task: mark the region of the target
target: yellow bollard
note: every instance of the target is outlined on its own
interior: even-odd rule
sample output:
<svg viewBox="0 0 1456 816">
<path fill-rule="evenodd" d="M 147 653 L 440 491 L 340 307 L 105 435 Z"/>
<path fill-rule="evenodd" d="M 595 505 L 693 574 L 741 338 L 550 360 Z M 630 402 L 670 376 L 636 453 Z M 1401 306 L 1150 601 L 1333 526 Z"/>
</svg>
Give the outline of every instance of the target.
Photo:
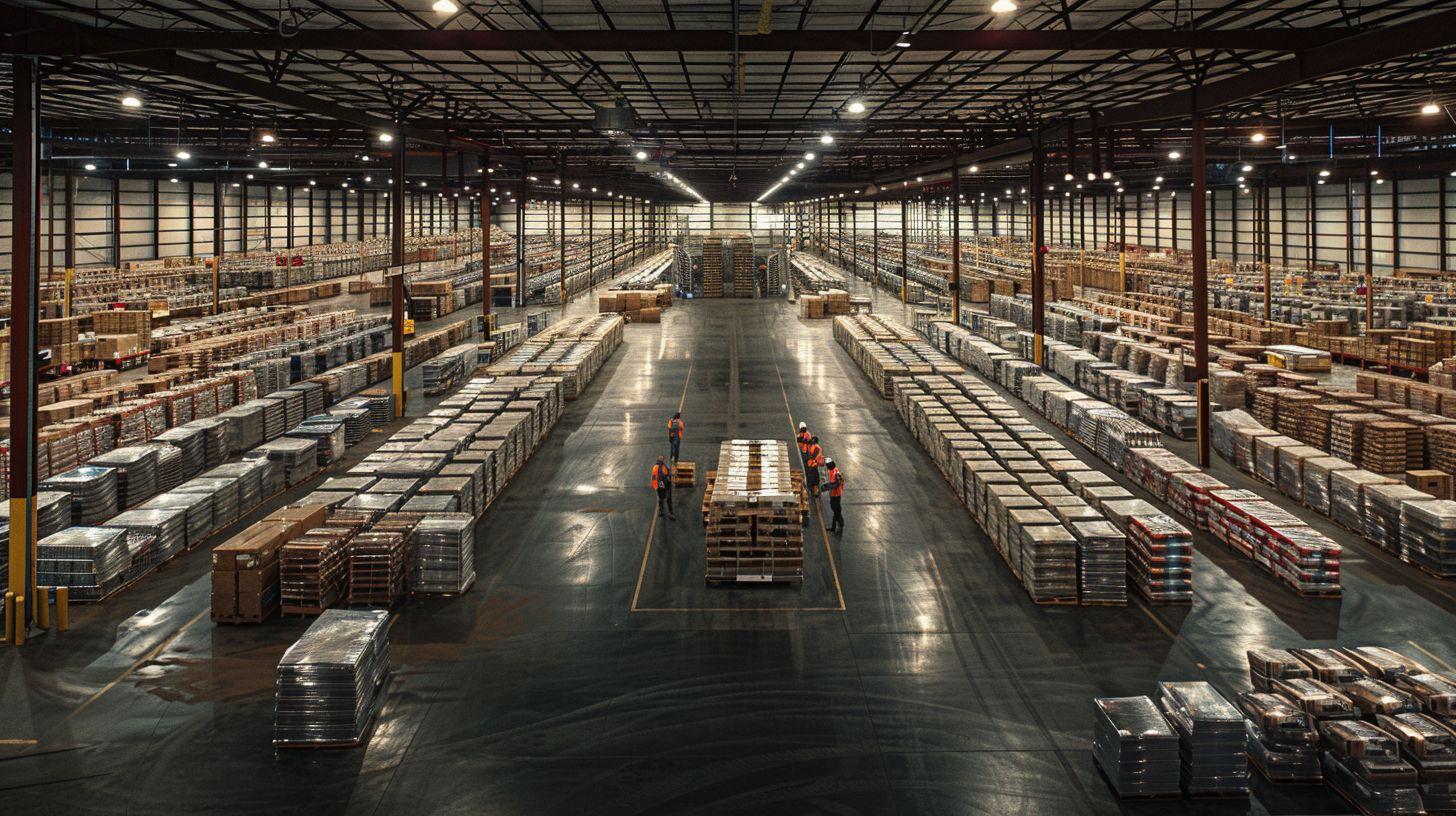
<svg viewBox="0 0 1456 816">
<path fill-rule="evenodd" d="M 62 632 L 67 631 L 69 627 L 69 616 L 68 612 L 69 592 L 69 587 L 56 587 L 56 615 L 57 631 Z"/>
<path fill-rule="evenodd" d="M 39 628 L 48 630 L 50 627 L 49 615 L 50 611 L 49 604 L 49 590 L 45 587 L 37 587 L 36 605 L 35 614 L 37 624 Z"/>
<path fill-rule="evenodd" d="M 7 644 L 13 641 L 14 618 L 15 618 L 14 605 L 14 594 L 7 590 L 4 597 L 4 640 Z"/>
<path fill-rule="evenodd" d="M 24 646 L 27 625 L 23 615 L 24 605 L 24 596 L 16 593 L 13 597 L 13 612 L 11 616 L 13 623 L 13 633 L 12 642 L 17 646 Z"/>
</svg>

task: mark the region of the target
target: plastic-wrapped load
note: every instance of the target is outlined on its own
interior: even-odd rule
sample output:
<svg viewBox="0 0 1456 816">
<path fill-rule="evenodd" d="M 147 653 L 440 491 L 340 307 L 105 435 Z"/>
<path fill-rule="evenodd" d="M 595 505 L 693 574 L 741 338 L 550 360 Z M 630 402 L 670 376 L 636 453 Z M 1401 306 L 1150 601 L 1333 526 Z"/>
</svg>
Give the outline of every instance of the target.
<svg viewBox="0 0 1456 816">
<path fill-rule="evenodd" d="M 372 420 L 368 409 L 364 407 L 345 407 L 341 404 L 330 409 L 328 413 L 344 420 L 345 434 L 345 446 L 352 446 L 363 440 L 372 428 Z"/>
<path fill-rule="evenodd" d="M 1314 678 L 1337 687 L 1353 682 L 1366 675 L 1359 667 L 1346 658 L 1340 650 L 1328 648 L 1297 648 L 1289 651 L 1297 658 L 1309 667 Z"/>
<path fill-rule="evenodd" d="M 1431 673 L 1398 676 L 1393 682 L 1396 687 L 1414 696 L 1419 703 L 1422 712 L 1450 718 L 1456 715 L 1456 684 L 1442 675 Z"/>
<path fill-rule="evenodd" d="M 1390 553 L 1400 554 L 1402 540 L 1401 525 L 1403 505 L 1412 502 L 1435 501 L 1431 496 L 1407 485 L 1397 484 L 1377 484 L 1367 486 L 1363 492 L 1363 524 L 1362 533 L 1367 540 Z"/>
<path fill-rule="evenodd" d="M 1300 443 L 1289 436 L 1277 435 L 1258 436 L 1254 440 L 1254 455 L 1255 463 L 1254 474 L 1261 480 L 1270 485 L 1278 485 L 1278 474 L 1279 458 L 1282 450 L 1299 447 Z"/>
<path fill-rule="evenodd" d="M 1326 516 L 1331 515 L 1331 475 L 1336 472 L 1356 469 L 1354 465 L 1337 457 L 1321 456 L 1304 460 L 1304 479 L 1303 500 L 1306 505 Z"/>
<path fill-rule="evenodd" d="M 196 429 L 201 432 L 203 440 L 204 468 L 210 468 L 222 464 L 232 455 L 233 449 L 229 420 L 221 417 L 213 417 L 202 419 L 197 419 L 183 427 L 187 429 Z"/>
<path fill-rule="evenodd" d="M 412 593 L 457 593 L 466 591 L 475 580 L 474 561 L 474 517 L 465 513 L 426 514 L 415 529 L 416 542 L 410 566 L 409 587 Z"/>
<path fill-rule="evenodd" d="M 1279 453 L 1277 485 L 1281 493 L 1297 501 L 1304 501 L 1304 468 L 1307 461 L 1325 456 L 1322 450 L 1308 445 L 1296 445 L 1281 449 Z"/>
<path fill-rule="evenodd" d="M 1313 677 L 1310 667 L 1290 651 L 1272 648 L 1248 649 L 1246 655 L 1249 665 L 1251 683 L 1256 690 L 1264 692 L 1273 691 L 1273 682 L 1281 680 L 1306 679 Z"/>
<path fill-rule="evenodd" d="M 275 708 L 274 745 L 280 747 L 329 745 L 346 746 L 358 744 L 363 739 L 380 702 L 380 691 L 389 668 L 388 629 L 389 613 L 385 610 L 329 610 L 323 612 L 281 659 L 278 668 Z"/>
<path fill-rule="evenodd" d="M 1205 681 L 1176 682 L 1159 682 L 1159 705 L 1180 738 L 1180 776 L 1183 790 L 1191 795 L 1208 794 L 1228 795 L 1247 792 L 1249 787 L 1247 741 L 1243 714 Z"/>
<path fill-rule="evenodd" d="M 149 572 L 184 549 L 186 536 L 186 511 L 178 508 L 144 509 L 138 508 L 120 513 L 107 522 L 107 526 L 122 529 L 127 532 L 126 544 L 130 558 L 130 564 L 125 574 L 126 583 Z"/>
<path fill-rule="evenodd" d="M 1246 747 L 1250 759 L 1265 777 L 1275 782 L 1319 782 L 1322 777 L 1319 753 L 1319 736 L 1309 716 L 1280 695 L 1257 691 L 1239 693 L 1238 706 L 1245 717 Z"/>
<path fill-rule="evenodd" d="M 133 507 L 157 493 L 157 456 L 155 450 L 142 444 L 118 448 L 108 453 L 96 456 L 90 462 L 93 466 L 114 468 L 116 472 L 117 482 L 117 506 L 122 509 Z"/>
<path fill-rule="evenodd" d="M 1311 678 L 1291 678 L 1274 680 L 1271 684 L 1271 691 L 1282 695 L 1308 714 L 1318 720 L 1353 719 L 1359 717 L 1359 712 L 1350 699 L 1333 686 Z"/>
<path fill-rule="evenodd" d="M 264 441 L 264 411 L 266 403 L 260 399 L 253 399 L 233 407 L 219 414 L 218 418 L 226 422 L 228 431 L 228 447 L 230 451 L 247 451 Z"/>
<path fill-rule="evenodd" d="M 312 477 L 318 470 L 318 442 L 314 439 L 282 437 L 260 445 L 245 455 L 249 458 L 266 458 L 282 464 L 286 486 L 292 487 Z"/>
<path fill-rule="evenodd" d="M 36 538 L 42 539 L 72 525 L 71 493 L 53 490 L 37 492 L 34 501 L 36 520 Z M 9 501 L 0 501 L 0 518 L 8 523 L 10 506 Z"/>
<path fill-rule="evenodd" d="M 151 442 L 139 447 L 151 448 L 155 453 L 156 461 L 156 477 L 155 492 L 160 493 L 174 488 L 186 478 L 185 472 L 184 455 L 181 450 L 169 444 L 157 442 Z"/>
<path fill-rule="evenodd" d="M 1014 536 L 1020 551 L 1020 571 L 1023 583 L 1033 600 L 1040 602 L 1063 600 L 1075 601 L 1077 597 L 1077 543 L 1071 532 L 1055 521 L 1054 517 L 1047 514 L 1050 524 L 1013 524 L 1008 533 Z"/>
<path fill-rule="evenodd" d="M 1416 768 L 1418 776 L 1418 789 L 1424 808 L 1431 813 L 1444 813 L 1456 811 L 1456 732 L 1428 715 L 1417 713 L 1376 716 L 1377 725 L 1396 740 L 1400 747 L 1401 758 Z"/>
<path fill-rule="evenodd" d="M 55 587 L 68 587 L 71 599 L 77 601 L 99 601 L 122 586 L 125 572 L 130 563 L 126 542 L 127 532 L 121 528 L 73 526 L 38 541 L 35 566 L 37 584 Z"/>
<path fill-rule="evenodd" d="M 193 493 L 202 493 L 211 496 L 214 529 L 219 529 L 236 521 L 240 512 L 239 486 L 237 477 L 215 478 L 203 476 L 189 481 L 178 487 L 174 492 Z"/>
<path fill-rule="evenodd" d="M 180 477 L 178 482 L 195 477 L 205 469 L 207 461 L 206 438 L 203 427 L 191 423 L 172 428 L 155 437 L 153 441 L 165 443 L 174 447 L 181 453 L 180 470 Z M 173 485 L 158 489 L 162 491 L 169 490 Z"/>
<path fill-rule="evenodd" d="M 1093 758 L 1120 797 L 1177 796 L 1180 790 L 1178 737 L 1156 705 L 1146 696 L 1117 698 L 1095 698 L 1094 703 L 1096 714 L 1093 743 Z"/>
<path fill-rule="evenodd" d="M 147 510 L 160 509 L 181 509 L 184 513 L 185 547 L 190 548 L 197 546 L 214 531 L 212 496 L 206 493 L 189 493 L 174 490 L 154 497 L 141 505 L 139 509 Z"/>
<path fill-rule="evenodd" d="M 1396 484 L 1395 480 L 1359 468 L 1330 473 L 1332 519 L 1350 530 L 1359 531 L 1363 530 L 1364 491 L 1368 486 Z"/>
<path fill-rule="evenodd" d="M 1374 725 L 1357 720 L 1321 721 L 1319 728 L 1324 753 L 1323 766 L 1326 781 L 1365 813 L 1374 814 L 1420 814 L 1424 812 L 1417 787 L 1419 778 L 1415 768 L 1401 758 L 1398 744 L 1395 738 Z"/>
<path fill-rule="evenodd" d="M 1363 677 L 1341 685 L 1342 690 L 1369 720 L 1380 714 L 1387 715 L 1418 711 L 1418 705 L 1411 695 L 1375 678 Z"/>
<path fill-rule="evenodd" d="M 1427 669 L 1419 663 L 1396 651 L 1385 647 L 1361 646 L 1363 647 L 1349 647 L 1342 649 L 1347 658 L 1369 676 L 1392 683 L 1399 675 L 1427 673 Z"/>
<path fill-rule="evenodd" d="M 1427 572 L 1442 577 L 1456 577 L 1456 502 L 1449 500 L 1407 502 L 1402 505 L 1401 534 L 1401 552 L 1405 558 Z"/>
<path fill-rule="evenodd" d="M 117 473 L 115 468 L 85 465 L 41 480 L 39 487 L 43 491 L 56 491 L 68 493 L 71 497 L 71 525 L 86 526 L 97 524 L 115 515 L 119 508 L 117 480 Z"/>
</svg>

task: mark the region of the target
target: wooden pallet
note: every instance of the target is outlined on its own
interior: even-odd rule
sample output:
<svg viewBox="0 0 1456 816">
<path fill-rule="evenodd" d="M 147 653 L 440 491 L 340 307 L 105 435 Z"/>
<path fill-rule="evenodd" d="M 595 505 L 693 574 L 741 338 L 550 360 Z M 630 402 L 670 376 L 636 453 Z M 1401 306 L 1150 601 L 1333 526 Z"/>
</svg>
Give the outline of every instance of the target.
<svg viewBox="0 0 1456 816">
<path fill-rule="evenodd" d="M 696 467 L 695 462 L 678 462 L 674 467 L 672 477 L 672 483 L 674 488 L 693 488 L 696 484 Z"/>
</svg>

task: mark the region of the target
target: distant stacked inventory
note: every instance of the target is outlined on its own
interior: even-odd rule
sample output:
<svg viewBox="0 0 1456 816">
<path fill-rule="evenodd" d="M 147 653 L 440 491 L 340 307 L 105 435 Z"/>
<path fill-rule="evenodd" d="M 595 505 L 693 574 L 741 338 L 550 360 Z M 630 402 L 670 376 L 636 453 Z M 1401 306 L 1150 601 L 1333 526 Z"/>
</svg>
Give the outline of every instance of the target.
<svg viewBox="0 0 1456 816">
<path fill-rule="evenodd" d="M 730 440 L 721 444 L 718 470 L 710 473 L 703 507 L 706 530 L 706 579 L 707 583 L 766 582 L 800 583 L 803 579 L 803 524 L 807 507 L 802 487 L 791 467 L 787 443 L 775 440 Z"/>
</svg>

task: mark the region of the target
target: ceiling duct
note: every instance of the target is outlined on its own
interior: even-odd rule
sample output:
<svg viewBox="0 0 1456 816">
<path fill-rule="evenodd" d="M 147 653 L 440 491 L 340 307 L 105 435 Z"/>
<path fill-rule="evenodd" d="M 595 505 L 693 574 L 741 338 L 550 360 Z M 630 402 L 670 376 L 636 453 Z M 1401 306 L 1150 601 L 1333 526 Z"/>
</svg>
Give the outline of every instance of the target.
<svg viewBox="0 0 1456 816">
<path fill-rule="evenodd" d="M 618 98 L 611 107 L 605 106 L 592 105 L 594 112 L 593 126 L 595 130 L 609 137 L 618 137 L 627 135 L 639 128 L 640 124 L 636 112 L 625 98 Z"/>
</svg>

